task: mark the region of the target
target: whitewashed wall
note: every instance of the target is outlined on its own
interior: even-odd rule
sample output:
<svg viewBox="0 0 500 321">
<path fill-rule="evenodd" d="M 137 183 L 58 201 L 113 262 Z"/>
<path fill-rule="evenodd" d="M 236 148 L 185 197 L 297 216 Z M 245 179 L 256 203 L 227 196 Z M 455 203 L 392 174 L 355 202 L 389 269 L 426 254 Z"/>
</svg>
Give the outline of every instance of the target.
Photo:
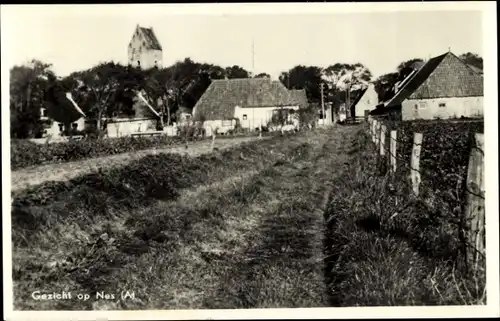
<svg viewBox="0 0 500 321">
<path fill-rule="evenodd" d="M 156 120 L 146 119 L 142 120 L 118 120 L 114 122 L 107 123 L 107 129 L 108 137 L 120 137 L 127 136 L 133 133 L 139 132 L 154 131 L 156 130 Z"/>
<path fill-rule="evenodd" d="M 235 106 L 235 112 L 234 117 L 238 118 L 242 127 L 247 128 L 254 129 L 261 126 L 266 126 L 272 117 L 273 111 L 282 107 L 243 107 Z M 289 109 L 298 110 L 300 106 L 285 106 L 284 109 Z M 246 115 L 246 119 L 244 119 L 244 115 Z"/>
<path fill-rule="evenodd" d="M 427 119 L 434 119 L 438 118 L 442 119 L 466 117 L 482 117 L 484 114 L 483 97 L 454 97 L 450 98 L 443 98 L 414 100 L 405 100 L 402 104 L 402 120 Z M 440 104 L 444 104 L 444 106 L 440 106 Z"/>
<path fill-rule="evenodd" d="M 370 85 L 367 90 L 356 105 L 355 108 L 355 116 L 358 117 L 364 117 L 365 115 L 365 110 L 373 110 L 378 103 L 378 95 L 373 85 Z"/>
<path fill-rule="evenodd" d="M 44 136 L 52 135 L 52 137 L 57 137 L 58 135 L 59 137 L 62 132 L 60 129 L 59 125 L 60 123 L 56 121 L 53 121 L 52 125 L 50 127 L 46 128 L 46 132 Z M 86 118 L 82 117 L 76 121 L 77 126 L 77 130 L 84 130 L 85 128 L 85 119 Z"/>
</svg>

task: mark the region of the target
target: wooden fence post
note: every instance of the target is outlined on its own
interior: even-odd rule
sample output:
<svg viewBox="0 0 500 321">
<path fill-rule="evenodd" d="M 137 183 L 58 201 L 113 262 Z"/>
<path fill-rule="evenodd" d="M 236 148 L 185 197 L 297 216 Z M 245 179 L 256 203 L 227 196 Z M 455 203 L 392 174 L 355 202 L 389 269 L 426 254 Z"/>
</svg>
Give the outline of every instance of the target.
<svg viewBox="0 0 500 321">
<path fill-rule="evenodd" d="M 376 141 L 376 131 L 375 127 L 376 128 L 377 121 L 378 120 L 374 119 L 372 125 L 372 142 L 375 143 Z"/>
<path fill-rule="evenodd" d="M 391 170 L 394 174 L 396 171 L 396 163 L 397 143 L 397 132 L 396 130 L 392 130 L 390 134 L 390 156 L 389 154 L 390 166 Z"/>
<path fill-rule="evenodd" d="M 380 155 L 383 156 L 385 155 L 385 141 L 387 129 L 386 125 L 382 125 L 381 127 L 380 136 Z"/>
<path fill-rule="evenodd" d="M 421 181 L 420 168 L 419 168 L 421 148 L 422 147 L 423 135 L 420 133 L 415 133 L 414 136 L 411 163 L 411 169 L 410 167 L 411 174 L 410 174 L 413 191 L 416 196 L 420 195 L 419 194 L 419 186 Z"/>
<path fill-rule="evenodd" d="M 378 147 L 380 142 L 380 138 L 381 122 L 379 121 L 377 121 L 377 124 L 375 134 L 375 142 L 377 147 Z"/>
<path fill-rule="evenodd" d="M 469 244 L 473 246 L 477 252 L 474 253 L 473 262 L 477 263 L 478 253 L 485 255 L 485 224 L 484 177 L 484 135 L 476 133 L 475 136 L 475 146 L 470 152 L 467 177 L 467 201 L 465 211 L 466 218 L 470 223 L 468 240 Z"/>
<path fill-rule="evenodd" d="M 212 152 L 214 149 L 214 145 L 216 136 L 214 132 L 212 135 L 211 150 Z"/>
</svg>

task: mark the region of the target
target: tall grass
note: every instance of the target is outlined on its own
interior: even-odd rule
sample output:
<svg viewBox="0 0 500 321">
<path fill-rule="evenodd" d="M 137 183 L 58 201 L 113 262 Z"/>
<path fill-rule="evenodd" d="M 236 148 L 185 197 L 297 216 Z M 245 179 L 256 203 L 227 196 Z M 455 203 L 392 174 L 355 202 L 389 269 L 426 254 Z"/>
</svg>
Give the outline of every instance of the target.
<svg viewBox="0 0 500 321">
<path fill-rule="evenodd" d="M 135 257 L 163 251 L 167 254 L 175 251 L 199 223 L 211 219 L 214 227 L 224 225 L 219 214 L 221 205 L 212 201 L 210 206 L 196 207 L 173 205 L 181 190 L 223 181 L 243 171 L 260 171 L 280 160 L 291 161 L 304 156 L 307 149 L 298 136 L 287 135 L 245 144 L 228 150 L 194 158 L 172 154 L 163 154 L 145 157 L 124 167 L 111 169 L 78 177 L 67 182 L 50 182 L 43 185 L 14 193 L 12 209 L 13 239 L 13 274 L 15 287 L 16 305 L 24 309 L 68 308 L 65 302 L 34 302 L 29 295 L 31 289 L 70 289 L 84 291 L 98 291 L 110 286 L 110 275 L 122 265 L 131 263 Z M 259 193 L 258 183 L 244 188 L 239 192 L 231 191 L 232 198 L 243 204 L 250 202 L 252 193 Z M 84 309 L 92 308 L 91 302 L 80 302 Z"/>
<path fill-rule="evenodd" d="M 412 197 L 410 189 L 404 178 L 400 176 L 389 176 L 386 171 L 386 161 L 382 163 L 375 153 L 368 136 L 362 130 L 353 143 L 351 153 L 355 156 L 340 178 L 336 180 L 329 205 L 325 215 L 327 222 L 328 235 L 325 249 L 327 254 L 326 265 L 326 275 L 331 291 L 331 303 L 335 306 L 364 306 L 443 305 L 482 304 L 486 303 L 484 273 L 473 275 L 467 272 L 464 266 L 459 232 L 448 207 L 436 200 L 433 205 Z"/>
</svg>

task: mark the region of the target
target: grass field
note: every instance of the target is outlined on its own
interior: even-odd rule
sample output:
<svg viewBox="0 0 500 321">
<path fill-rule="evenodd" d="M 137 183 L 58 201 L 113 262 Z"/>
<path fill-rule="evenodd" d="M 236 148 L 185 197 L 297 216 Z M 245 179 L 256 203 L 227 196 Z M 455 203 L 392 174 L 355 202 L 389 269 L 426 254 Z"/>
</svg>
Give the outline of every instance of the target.
<svg viewBox="0 0 500 321">
<path fill-rule="evenodd" d="M 187 154 L 191 156 L 195 156 L 210 152 L 211 141 L 210 139 L 194 142 L 190 142 L 187 150 L 184 145 L 180 145 L 155 149 L 148 149 L 118 154 L 61 163 L 49 164 L 33 167 L 18 169 L 11 172 L 11 188 L 13 192 L 27 187 L 41 184 L 48 181 L 65 181 L 101 168 L 103 169 L 126 165 L 132 161 L 140 159 L 148 155 L 152 155 L 165 152 L 172 153 Z M 252 137 L 217 138 L 214 146 L 220 149 L 224 149 L 246 142 L 258 139 L 257 135 Z M 263 138 L 268 140 L 268 137 Z"/>
<path fill-rule="evenodd" d="M 14 193 L 12 218 L 13 226 L 13 270 L 15 309 L 142 309 L 318 307 L 331 305 L 325 283 L 324 256 L 324 208 L 335 177 L 339 176 L 351 156 L 346 153 L 346 142 L 357 131 L 356 127 L 337 127 L 247 143 L 227 150 L 197 157 L 163 154 L 147 156 L 140 161 L 131 161 L 126 167 L 103 170 L 102 175 L 83 175 L 64 183 L 54 182 Z M 82 292 L 94 295 L 98 290 L 116 294 L 123 290 L 134 291 L 137 299 L 87 300 L 37 301 L 30 297 L 33 290 Z"/>
</svg>

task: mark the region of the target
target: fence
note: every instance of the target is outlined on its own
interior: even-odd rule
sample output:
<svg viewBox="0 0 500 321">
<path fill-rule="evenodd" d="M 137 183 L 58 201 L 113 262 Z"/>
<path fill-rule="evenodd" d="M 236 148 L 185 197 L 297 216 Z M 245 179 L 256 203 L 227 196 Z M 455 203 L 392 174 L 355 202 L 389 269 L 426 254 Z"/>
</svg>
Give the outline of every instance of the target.
<svg viewBox="0 0 500 321">
<path fill-rule="evenodd" d="M 485 215 L 484 202 L 485 198 L 484 185 L 484 135 L 480 133 L 474 133 L 474 142 L 469 152 L 465 188 L 465 204 L 462 216 L 467 225 L 463 225 L 456 227 L 460 229 L 464 228 L 467 234 L 464 241 L 465 245 L 473 250 L 466 253 L 467 265 L 473 264 L 477 271 L 477 266 L 479 259 L 485 259 Z M 423 197 L 421 194 L 422 172 L 420 168 L 421 150 L 426 147 L 423 143 L 424 134 L 417 132 L 413 133 L 413 137 L 410 163 L 398 155 L 398 149 L 401 142 L 398 138 L 398 130 L 388 130 L 388 126 L 380 120 L 369 118 L 369 134 L 379 156 L 382 161 L 387 161 L 389 173 L 395 174 L 399 167 L 406 167 L 410 173 L 408 179 L 414 197 Z"/>
</svg>

